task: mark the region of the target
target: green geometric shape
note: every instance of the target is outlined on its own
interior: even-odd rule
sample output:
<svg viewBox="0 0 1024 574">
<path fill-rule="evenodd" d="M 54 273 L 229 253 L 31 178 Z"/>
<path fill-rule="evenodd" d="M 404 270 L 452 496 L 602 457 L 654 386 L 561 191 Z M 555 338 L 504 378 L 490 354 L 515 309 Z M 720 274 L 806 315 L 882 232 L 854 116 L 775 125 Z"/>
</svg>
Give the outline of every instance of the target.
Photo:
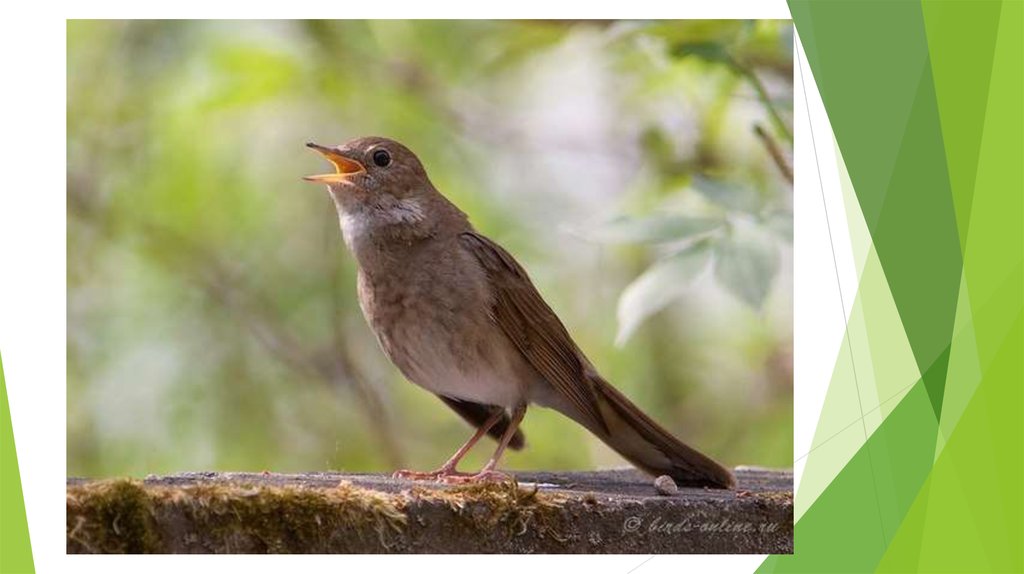
<svg viewBox="0 0 1024 574">
<path fill-rule="evenodd" d="M 905 334 L 885 276 L 873 250 L 868 250 L 857 294 L 849 316 L 845 336 L 838 349 L 838 355 L 795 500 L 795 517 L 798 521 L 836 476 L 921 377 Z"/>
<path fill-rule="evenodd" d="M 949 184 L 930 71 L 926 69 L 921 78 L 898 158 L 873 235 L 874 244 L 885 271 L 909 341 L 921 372 L 928 371 L 947 350 L 951 339 L 962 266 L 962 256 Z M 939 368 L 927 382 L 936 420 L 940 415 L 948 354 L 938 363 Z M 862 191 L 853 181 L 860 198 L 871 194 L 871 190 Z"/>
<path fill-rule="evenodd" d="M 1020 385 L 1005 379 L 1006 374 L 1021 375 L 1020 350 L 1023 343 L 1024 318 L 1018 313 L 1014 336 L 1006 340 L 935 464 L 927 484 L 910 510 L 900 530 L 892 541 L 880 569 L 896 571 L 910 571 L 907 566 L 913 564 L 923 572 L 1024 572 L 1023 528 L 1024 498 L 1019 480 L 1022 472 L 1021 451 L 1021 437 L 1006 434 L 1021 431 L 1020 424 L 1007 426 L 1011 420 L 993 416 L 1006 398 L 1002 390 L 1009 386 L 1016 387 L 1016 400 L 1021 401 Z M 1015 406 L 1019 415 L 1020 401 Z"/>
<path fill-rule="evenodd" d="M 964 269 L 966 284 L 970 292 L 971 311 L 975 329 L 979 363 L 983 372 L 1012 329 L 1016 319 L 1015 312 L 1021 305 L 1021 277 L 1024 254 L 1024 232 L 1021 227 L 1024 216 L 1024 170 L 1020 161 L 1024 154 L 1024 57 L 1024 2 L 1005 2 L 1002 7 L 996 50 L 993 59 L 988 102 L 971 212 L 972 221 L 964 257 Z"/>
<path fill-rule="evenodd" d="M 1024 332 L 1024 174 L 1020 161 L 1024 152 L 1024 3 L 1002 3 L 992 64 L 982 57 L 992 35 L 990 28 L 972 21 L 944 39 L 956 46 L 938 46 L 939 36 L 930 32 L 931 50 L 953 55 L 959 46 L 972 45 L 963 65 L 992 70 L 984 110 L 974 97 L 971 110 L 945 108 L 943 121 L 958 112 L 984 121 L 973 189 L 958 188 L 954 193 L 957 227 L 966 234 L 958 242 L 962 255 L 962 272 L 957 279 L 954 336 L 938 349 L 943 337 L 913 337 L 919 365 L 930 351 L 935 354 L 923 378 L 937 376 L 948 353 L 942 411 L 944 443 L 936 435 L 935 446 L 942 447 L 926 480 L 921 483 L 876 569 L 883 571 L 1024 572 L 1024 477 L 1023 362 Z M 797 526 L 796 556 L 786 559 L 770 559 L 766 565 L 822 571 L 858 570 L 865 563 L 848 561 L 852 546 L 873 554 L 876 544 L 848 534 L 866 527 L 862 520 L 849 525 L 829 487 Z M 899 210 L 904 239 L 912 242 L 922 226 L 934 237 L 949 239 L 936 219 L 945 220 L 945 209 Z M 915 479 L 902 479 L 889 489 L 878 479 L 881 523 L 887 525 L 900 518 L 899 507 L 914 491 Z M 902 402 L 875 434 L 928 426 L 921 419 L 920 402 L 933 411 L 932 398 L 923 387 L 915 387 L 917 416 L 907 416 Z M 894 455 L 887 459 L 901 471 L 919 472 L 923 465 L 915 438 L 908 438 L 895 452 L 912 455 L 904 462 Z M 946 154 L 950 156 L 950 177 L 968 179 L 972 150 L 957 150 L 947 138 Z M 811 533 L 811 557 L 803 556 L 801 523 L 814 516 L 825 516 L 815 527 L 842 533 L 833 540 Z M 879 251 L 910 334 L 913 313 L 904 313 L 898 285 L 904 281 L 892 278 L 892 260 L 901 258 Z M 866 447 L 881 474 L 887 461 L 874 449 L 875 435 Z M 941 251 L 919 250 L 920 257 L 949 255 L 944 242 Z M 948 266 L 933 264 L 928 268 L 947 279 Z M 834 482 L 850 489 L 844 468 Z M 821 557 L 830 550 L 837 552 L 831 562 Z M 817 39 L 830 38 L 829 32 L 818 30 Z M 949 76 L 935 84 L 940 93 Z M 884 226 L 885 205 L 879 216 Z M 896 167 L 892 180 L 901 179 Z M 920 198 L 929 207 L 931 198 Z"/>
<path fill-rule="evenodd" d="M 935 464 L 931 484 L 931 504 L 919 509 L 923 534 L 920 547 L 891 549 L 895 553 L 919 552 L 921 569 L 1024 572 L 1024 488 L 1024 417 L 1020 416 L 1024 398 L 1024 362 L 1021 351 L 1024 345 L 1024 170 L 1020 162 L 1024 154 L 1024 25 L 1024 3 L 1003 2 L 991 68 L 981 146 L 970 209 L 969 233 L 964 246 L 964 281 L 968 291 L 977 364 L 982 376 Z M 961 37 L 959 44 L 973 40 Z"/>
<path fill-rule="evenodd" d="M 962 250 L 966 244 L 983 127 L 1001 7 L 999 2 L 979 2 L 971 0 L 948 0 L 940 2 L 922 2 L 922 8 L 948 167 Z"/>
<path fill-rule="evenodd" d="M 920 77 L 927 66 L 927 53 L 919 4 L 911 2 L 873 3 L 869 5 L 853 1 L 822 2 L 790 0 L 790 9 L 809 63 L 854 185 L 859 195 L 865 220 L 870 230 L 876 225 L 919 83 Z M 873 190 L 865 196 L 864 190 Z"/>
<path fill-rule="evenodd" d="M 855 263 L 860 282 L 847 329 L 851 344 L 856 351 L 857 369 L 862 382 L 860 386 L 868 432 L 872 433 L 897 404 L 898 400 L 921 375 L 908 341 L 898 310 L 893 300 L 889 285 L 871 241 L 870 233 L 864 222 L 859 203 L 838 147 L 836 153 L 839 176 Z"/>
<path fill-rule="evenodd" d="M 841 152 L 834 140 L 833 140 L 839 177 L 851 246 L 853 252 L 855 269 L 859 278 L 863 275 L 870 254 L 877 261 L 872 244 L 870 232 L 866 225 L 863 214 Z M 888 285 L 886 284 L 885 289 L 888 293 Z"/>
<path fill-rule="evenodd" d="M 858 361 L 863 354 L 870 361 L 869 368 L 858 368 L 862 383 L 861 389 L 865 411 L 877 406 L 877 422 L 869 427 L 869 432 L 873 431 L 898 403 L 892 399 L 908 391 L 908 386 L 922 377 L 915 360 L 887 281 L 876 253 L 872 249 L 866 262 L 858 291 L 857 303 L 863 308 L 864 333 L 862 337 L 863 342 L 855 346 L 858 351 Z M 868 395 L 873 390 L 875 395 L 869 399 Z M 872 421 L 874 416 L 867 420 Z"/>
<path fill-rule="evenodd" d="M 798 30 L 815 27 L 816 46 L 806 52 L 858 199 L 920 370 L 925 372 L 949 345 L 961 270 L 961 253 L 920 3 L 801 2 L 790 3 Z M 934 404 L 939 404 L 945 377 L 937 378 L 932 390 L 939 394 Z"/>
<path fill-rule="evenodd" d="M 1024 210 L 1024 105 L 1024 2 L 1007 2 L 997 7 L 999 31 L 993 35 L 993 5 L 988 3 L 976 17 L 949 3 L 928 3 L 927 39 L 919 3 L 792 2 L 791 9 L 863 214 L 923 381 L 913 388 L 796 524 L 796 555 L 767 559 L 764 570 L 834 571 L 850 570 L 1024 571 L 1020 541 L 1024 536 L 1024 426 L 1022 418 L 1024 367 L 1019 349 L 1024 348 L 1024 238 L 1022 234 Z M 865 305 L 868 341 L 877 336 Z M 885 366 L 875 368 L 876 381 L 885 379 Z M 930 53 L 940 59 L 933 76 Z M 874 503 L 877 526 L 867 518 Z"/>
<path fill-rule="evenodd" d="M 2 358 L 0 356 L 0 573 L 9 574 L 34 573 L 34 565 L 21 485 L 19 469 L 3 369 Z"/>
<path fill-rule="evenodd" d="M 939 356 L 922 376 L 937 422 L 941 416 L 944 390 L 947 377 L 947 370 L 950 351 L 950 347 L 947 347 Z"/>
<path fill-rule="evenodd" d="M 867 437 L 861 417 L 860 398 L 858 394 L 858 384 L 854 378 L 854 366 L 850 343 L 851 332 L 847 332 L 838 350 L 838 354 L 812 442 L 811 448 L 795 499 L 795 519 L 799 521 L 841 471 L 848 465 L 849 461 L 863 446 Z M 860 315 L 860 307 L 856 303 L 850 320 L 853 324 Z"/>
<path fill-rule="evenodd" d="M 929 475 L 917 496 L 915 501 L 876 568 L 875 572 L 888 572 L 897 573 L 916 572 L 920 571 L 918 562 L 919 556 L 913 552 L 898 554 L 892 551 L 893 547 L 898 546 L 909 549 L 921 546 L 923 534 L 920 525 L 924 515 L 915 511 L 919 505 L 928 506 L 931 502 L 931 475 Z"/>
<path fill-rule="evenodd" d="M 933 447 L 937 429 L 937 421 L 926 391 L 920 384 L 913 387 L 867 443 L 875 468 L 875 480 L 881 518 L 881 531 L 887 540 L 892 538 L 924 483 L 933 464 Z M 873 556 L 876 561 L 882 557 L 880 553 Z"/>
<path fill-rule="evenodd" d="M 932 451 L 920 448 L 921 442 L 934 440 L 936 423 L 930 402 L 922 385 L 918 384 L 913 387 L 896 408 L 836 477 L 834 481 L 796 524 L 794 554 L 789 556 L 770 556 L 759 571 L 810 572 L 830 572 L 834 571 L 865 572 L 875 568 L 925 481 L 932 464 Z"/>
<path fill-rule="evenodd" d="M 965 279 L 962 278 L 951 346 L 940 426 L 939 438 L 943 439 L 951 435 L 981 380 L 981 369 L 979 363 L 969 296 Z M 937 443 L 935 458 L 939 457 L 944 444 Z"/>
</svg>

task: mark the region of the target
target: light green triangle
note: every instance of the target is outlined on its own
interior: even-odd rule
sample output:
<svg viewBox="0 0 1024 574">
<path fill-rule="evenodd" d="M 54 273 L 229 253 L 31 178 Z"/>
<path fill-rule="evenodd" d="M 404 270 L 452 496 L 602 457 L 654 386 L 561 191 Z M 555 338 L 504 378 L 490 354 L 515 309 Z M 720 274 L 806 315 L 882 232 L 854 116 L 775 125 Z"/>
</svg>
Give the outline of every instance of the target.
<svg viewBox="0 0 1024 574">
<path fill-rule="evenodd" d="M 859 422 L 860 412 L 853 374 L 852 364 L 846 337 L 843 338 L 812 443 L 812 451 L 807 456 L 807 461 L 794 502 L 795 517 L 798 521 L 866 440 L 863 427 Z"/>
<path fill-rule="evenodd" d="M 28 527 L 13 429 L 3 368 L 2 358 L 0 358 L 0 574 L 25 574 L 34 572 L 34 564 Z"/>
<path fill-rule="evenodd" d="M 838 168 L 840 185 L 847 222 L 847 226 L 852 248 L 857 276 L 861 277 L 869 255 L 872 250 L 872 241 L 870 231 L 867 226 L 865 219 L 842 154 L 837 142 L 833 138 L 833 145 L 836 157 L 836 164 Z"/>
<path fill-rule="evenodd" d="M 974 334 L 973 322 L 968 290 L 965 279 L 962 278 L 954 326 L 954 333 L 952 342 L 942 411 L 940 419 L 940 429 L 935 455 L 937 460 L 945 444 L 945 438 L 951 435 L 981 380 L 981 371 Z"/>
<path fill-rule="evenodd" d="M 798 520 L 892 411 L 920 377 L 911 349 L 879 261 L 873 250 L 868 250 L 858 293 L 851 312 L 814 438 L 795 501 L 795 513 Z"/>
<path fill-rule="evenodd" d="M 877 255 L 872 251 L 867 261 L 859 299 L 864 306 L 867 319 L 867 329 L 863 346 L 870 350 L 871 370 L 866 373 L 868 377 L 862 387 L 862 394 L 867 402 L 871 392 L 870 401 L 865 403 L 879 406 L 877 417 L 878 424 L 888 416 L 911 385 L 921 377 L 913 352 L 903 327 L 900 315 L 890 290 Z"/>
<path fill-rule="evenodd" d="M 870 433 L 881 423 L 920 376 L 919 370 L 877 254 L 872 245 L 871 236 L 860 209 L 860 205 L 838 146 L 836 146 L 836 156 L 851 242 L 858 274 L 861 279 L 855 306 L 860 305 L 860 324 L 851 321 L 852 339 L 857 361 L 858 375 L 861 382 L 861 395 L 866 412 L 877 406 L 878 409 L 865 414 Z M 863 348 L 869 352 L 863 353 L 856 351 Z"/>
</svg>

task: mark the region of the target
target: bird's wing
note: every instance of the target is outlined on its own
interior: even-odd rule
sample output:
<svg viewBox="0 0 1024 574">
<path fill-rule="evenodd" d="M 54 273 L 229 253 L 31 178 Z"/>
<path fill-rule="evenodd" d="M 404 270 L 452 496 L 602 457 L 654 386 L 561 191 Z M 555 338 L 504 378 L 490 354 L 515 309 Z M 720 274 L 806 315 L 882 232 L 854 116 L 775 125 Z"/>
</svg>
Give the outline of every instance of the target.
<svg viewBox="0 0 1024 574">
<path fill-rule="evenodd" d="M 493 415 L 496 410 L 501 410 L 501 407 L 471 402 L 438 395 L 441 400 L 449 406 L 465 420 L 476 428 L 480 427 Z M 496 424 L 489 429 L 488 434 L 496 440 L 501 440 L 511 421 L 507 412 Z M 517 429 L 507 446 L 515 450 L 520 450 L 525 444 L 525 438 L 521 430 Z"/>
<path fill-rule="evenodd" d="M 576 408 L 600 428 L 608 429 L 597 405 L 597 398 L 586 371 L 585 360 L 564 326 L 533 285 L 524 269 L 500 246 L 476 232 L 464 232 L 459 238 L 462 245 L 475 256 L 487 274 L 494 297 L 491 313 L 494 320 L 528 361 L 554 388 L 571 401 Z"/>
</svg>

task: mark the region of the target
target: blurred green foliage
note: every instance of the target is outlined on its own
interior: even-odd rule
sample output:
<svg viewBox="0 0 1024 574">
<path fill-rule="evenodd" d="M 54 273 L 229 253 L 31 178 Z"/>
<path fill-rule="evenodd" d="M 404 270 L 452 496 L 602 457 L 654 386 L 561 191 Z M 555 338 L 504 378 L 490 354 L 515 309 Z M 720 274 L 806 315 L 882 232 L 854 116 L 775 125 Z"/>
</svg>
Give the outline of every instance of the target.
<svg viewBox="0 0 1024 574">
<path fill-rule="evenodd" d="M 699 21 L 677 22 L 297 21 L 69 21 L 68 26 L 68 474 L 76 475 L 144 474 L 199 469 L 275 470 L 435 468 L 469 435 L 466 425 L 434 397 L 405 382 L 379 351 L 355 303 L 354 264 L 342 244 L 333 205 L 320 188 L 300 182 L 300 176 L 322 170 L 322 161 L 301 145 L 308 140 L 334 144 L 359 135 L 388 135 L 416 150 L 438 188 L 469 213 L 476 227 L 512 250 L 603 375 L 686 441 L 728 463 L 790 466 L 792 459 L 792 190 L 786 174 L 792 147 L 792 35 L 789 22 Z M 623 464 L 615 454 L 559 414 L 536 407 L 524 422 L 529 447 L 505 460 L 510 468 L 585 468 Z M 491 448 L 478 447 L 466 467 L 486 461 Z"/>
</svg>

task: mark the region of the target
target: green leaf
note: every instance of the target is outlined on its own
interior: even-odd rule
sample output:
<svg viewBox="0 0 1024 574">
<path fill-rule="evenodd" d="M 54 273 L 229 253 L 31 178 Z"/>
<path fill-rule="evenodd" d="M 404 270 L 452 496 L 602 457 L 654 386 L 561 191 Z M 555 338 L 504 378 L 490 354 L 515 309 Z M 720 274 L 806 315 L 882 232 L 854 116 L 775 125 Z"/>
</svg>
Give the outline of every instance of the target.
<svg viewBox="0 0 1024 574">
<path fill-rule="evenodd" d="M 645 34 L 663 39 L 672 44 L 681 44 L 714 43 L 727 44 L 732 43 L 748 24 L 740 20 L 682 20 L 658 22 L 642 30 Z"/>
<path fill-rule="evenodd" d="M 677 58 L 682 58 L 690 56 L 694 56 L 710 62 L 721 63 L 731 63 L 732 61 L 725 47 L 719 43 L 709 42 L 689 42 L 676 45 L 671 48 L 671 55 Z"/>
<path fill-rule="evenodd" d="M 786 242 L 792 243 L 794 234 L 793 219 L 792 211 L 777 210 L 770 213 L 764 219 L 764 224 L 766 228 L 770 230 Z"/>
<path fill-rule="evenodd" d="M 766 234 L 736 229 L 734 233 L 721 239 L 715 246 L 715 275 L 720 284 L 735 296 L 755 309 L 760 308 L 770 290 L 779 266 L 779 253 L 774 240 Z"/>
<path fill-rule="evenodd" d="M 667 214 L 663 213 L 644 217 L 634 217 L 624 216 L 615 218 L 599 225 L 595 229 L 585 231 L 584 236 L 592 240 L 605 243 L 651 243 L 656 244 L 682 240 L 711 231 L 721 226 L 723 222 L 722 218 L 704 217 L 693 217 L 676 214 Z"/>
<path fill-rule="evenodd" d="M 696 278 L 708 267 L 710 260 L 710 249 L 707 241 L 701 241 L 689 246 L 685 249 L 655 263 L 628 286 L 619 297 L 617 316 L 619 327 L 616 339 L 616 345 L 623 345 L 644 320 L 662 309 L 675 299 L 686 292 Z"/>
<path fill-rule="evenodd" d="M 727 181 L 710 179 L 701 177 L 695 177 L 691 187 L 710 201 L 731 210 L 736 210 L 748 213 L 756 213 L 763 207 L 763 198 L 756 189 L 748 185 L 742 185 Z"/>
</svg>

